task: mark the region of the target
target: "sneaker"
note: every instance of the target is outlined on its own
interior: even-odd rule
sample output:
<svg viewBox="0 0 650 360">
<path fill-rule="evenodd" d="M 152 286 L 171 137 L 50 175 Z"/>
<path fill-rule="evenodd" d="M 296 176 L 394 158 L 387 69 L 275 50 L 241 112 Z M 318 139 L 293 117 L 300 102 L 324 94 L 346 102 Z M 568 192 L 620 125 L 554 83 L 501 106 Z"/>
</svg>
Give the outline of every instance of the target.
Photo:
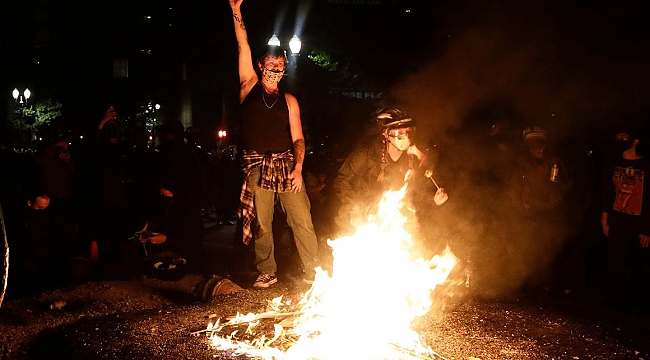
<svg viewBox="0 0 650 360">
<path fill-rule="evenodd" d="M 275 275 L 265 274 L 260 274 L 255 281 L 253 285 L 254 288 L 267 288 L 274 284 L 278 281 L 277 277 Z"/>
</svg>

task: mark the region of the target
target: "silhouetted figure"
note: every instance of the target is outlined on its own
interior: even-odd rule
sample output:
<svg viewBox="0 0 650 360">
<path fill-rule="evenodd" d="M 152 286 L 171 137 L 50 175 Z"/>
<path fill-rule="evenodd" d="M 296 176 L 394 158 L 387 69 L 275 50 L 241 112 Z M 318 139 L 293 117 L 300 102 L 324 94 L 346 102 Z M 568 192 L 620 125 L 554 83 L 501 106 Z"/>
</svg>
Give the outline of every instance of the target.
<svg viewBox="0 0 650 360">
<path fill-rule="evenodd" d="M 128 238 L 135 226 L 129 210 L 125 185 L 125 155 L 127 150 L 126 144 L 122 143 L 117 111 L 110 105 L 104 116 L 98 125 L 96 130 L 89 135 L 87 140 L 88 148 L 88 157 L 87 162 L 84 166 L 83 184 L 84 192 L 85 217 L 82 228 L 82 235 L 88 248 L 91 241 L 97 241 L 98 245 L 100 263 L 107 266 L 105 275 L 111 277 L 112 273 L 121 271 L 118 264 L 123 262 L 124 243 Z"/>
<path fill-rule="evenodd" d="M 49 209 L 50 199 L 43 191 L 30 190 L 19 211 L 7 225 L 7 233 L 10 249 L 10 269 L 8 289 L 8 293 L 17 296 L 37 293 L 65 285 L 70 282 L 69 264 L 70 258 L 69 240 L 73 235 L 73 230 L 63 217 Z"/>
<path fill-rule="evenodd" d="M 645 179 L 646 172 L 650 175 L 650 162 L 637 151 L 641 137 L 634 130 L 622 129 L 615 136 L 615 152 L 610 162 L 606 164 L 603 171 L 601 191 L 602 206 L 601 225 L 603 234 L 607 237 L 608 262 L 607 267 L 606 289 L 608 305 L 622 306 L 626 308 L 631 305 L 638 309 L 646 308 L 648 304 L 650 257 L 650 180 Z"/>
<path fill-rule="evenodd" d="M 515 206 L 521 213 L 522 227 L 520 228 L 519 241 L 517 248 L 519 259 L 527 281 L 525 290 L 537 291 L 550 286 L 552 281 L 551 266 L 557 254 L 561 250 L 567 234 L 565 196 L 572 185 L 564 160 L 551 153 L 546 131 L 538 127 L 529 127 L 524 130 L 523 137 L 527 152 L 518 158 L 510 191 Z"/>
<path fill-rule="evenodd" d="M 180 254 L 188 260 L 188 268 L 192 271 L 203 271 L 205 259 L 205 252 L 203 244 L 204 231 L 202 221 L 201 210 L 204 203 L 205 193 L 203 185 L 203 175 L 197 153 L 194 148 L 185 144 L 183 138 L 183 126 L 179 123 L 161 127 L 160 132 L 160 145 L 159 149 L 161 158 L 159 173 L 160 179 L 159 192 L 162 196 L 168 219 L 167 246 Z"/>
<path fill-rule="evenodd" d="M 64 218 L 68 223 L 71 228 L 77 229 L 79 219 L 78 198 L 79 196 L 76 161 L 69 150 L 69 144 L 67 139 L 63 138 L 58 138 L 45 148 L 45 150 L 37 156 L 37 163 L 40 170 L 39 182 L 39 186 L 50 198 L 49 210 L 58 214 Z M 77 241 L 77 236 L 75 236 L 70 245 L 71 250 L 76 253 L 80 251 Z"/>
<path fill-rule="evenodd" d="M 133 222 L 138 225 L 144 222 L 151 217 L 158 204 L 159 194 L 159 180 L 157 172 L 160 167 L 160 155 L 149 142 L 150 133 L 144 128 L 137 128 L 134 133 L 134 143 L 128 150 L 125 155 L 124 165 L 125 171 L 124 175 L 128 206 Z"/>
</svg>

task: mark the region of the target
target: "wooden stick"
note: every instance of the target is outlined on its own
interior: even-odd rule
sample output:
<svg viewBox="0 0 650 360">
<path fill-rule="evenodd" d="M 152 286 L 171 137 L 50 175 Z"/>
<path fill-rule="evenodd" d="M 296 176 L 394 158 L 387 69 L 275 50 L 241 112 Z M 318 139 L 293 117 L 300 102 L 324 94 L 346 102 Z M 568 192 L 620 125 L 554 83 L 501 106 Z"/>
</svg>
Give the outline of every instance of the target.
<svg viewBox="0 0 650 360">
<path fill-rule="evenodd" d="M 425 176 L 426 177 L 430 179 L 436 187 L 437 189 L 441 189 L 440 188 L 436 182 L 432 177 L 433 172 L 430 170 L 426 170 L 424 174 Z"/>
<path fill-rule="evenodd" d="M 257 314 L 252 318 L 245 321 L 237 322 L 232 322 L 232 320 L 236 320 L 238 316 L 231 316 L 226 318 L 227 322 L 220 324 L 221 327 L 229 325 L 236 325 L 257 320 L 264 319 L 284 318 L 296 315 L 302 314 L 302 312 L 300 311 L 284 313 L 270 311 L 263 313 Z M 194 331 L 189 334 L 194 335 L 206 332 L 214 332 L 216 329 L 203 329 L 201 330 Z"/>
<path fill-rule="evenodd" d="M 246 323 L 247 322 L 248 322 L 261 319 L 268 319 L 286 317 L 297 315 L 299 315 L 303 312 L 300 311 L 283 313 L 280 312 L 270 311 L 262 313 L 258 314 L 254 314 L 256 315 L 251 319 L 247 319 Z M 226 318 L 229 322 L 236 319 L 236 316 L 231 316 Z M 224 325 L 228 324 L 229 323 L 224 323 Z"/>
</svg>

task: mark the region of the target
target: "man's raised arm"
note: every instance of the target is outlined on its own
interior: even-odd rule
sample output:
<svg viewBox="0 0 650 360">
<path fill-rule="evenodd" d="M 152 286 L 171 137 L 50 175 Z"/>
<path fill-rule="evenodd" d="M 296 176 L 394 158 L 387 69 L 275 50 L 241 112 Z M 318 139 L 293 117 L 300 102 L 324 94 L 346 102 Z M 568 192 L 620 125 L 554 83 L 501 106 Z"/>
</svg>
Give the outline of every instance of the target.
<svg viewBox="0 0 650 360">
<path fill-rule="evenodd" d="M 253 66 L 251 51 L 245 26 L 243 20 L 241 10 L 240 8 L 243 0 L 229 0 L 233 16 L 235 34 L 238 45 L 238 63 L 240 82 L 240 103 L 241 103 L 257 81 L 257 75 Z"/>
</svg>

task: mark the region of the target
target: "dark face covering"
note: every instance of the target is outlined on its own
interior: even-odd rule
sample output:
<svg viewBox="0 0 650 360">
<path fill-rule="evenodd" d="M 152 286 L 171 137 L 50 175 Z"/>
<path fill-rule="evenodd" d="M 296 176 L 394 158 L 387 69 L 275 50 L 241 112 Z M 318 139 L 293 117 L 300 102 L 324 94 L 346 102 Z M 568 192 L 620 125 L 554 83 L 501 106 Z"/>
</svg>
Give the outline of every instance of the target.
<svg viewBox="0 0 650 360">
<path fill-rule="evenodd" d="M 614 143 L 614 150 L 617 154 L 621 154 L 625 151 L 632 147 L 632 140 L 616 140 Z"/>
<path fill-rule="evenodd" d="M 544 158 L 545 154 L 546 146 L 546 142 L 542 140 L 531 140 L 526 142 L 530 152 L 533 157 L 539 159 Z"/>
<path fill-rule="evenodd" d="M 490 137 L 492 141 L 496 144 L 502 144 L 507 142 L 507 139 L 505 135 L 503 134 L 497 134 Z"/>
</svg>

